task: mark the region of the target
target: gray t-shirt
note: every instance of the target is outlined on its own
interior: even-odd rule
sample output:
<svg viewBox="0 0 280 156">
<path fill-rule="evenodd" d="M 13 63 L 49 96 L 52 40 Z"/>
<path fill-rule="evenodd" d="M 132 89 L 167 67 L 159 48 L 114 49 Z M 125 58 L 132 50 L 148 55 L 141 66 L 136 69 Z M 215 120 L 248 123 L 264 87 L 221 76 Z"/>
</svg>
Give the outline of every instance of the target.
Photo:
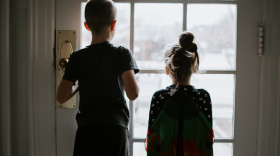
<svg viewBox="0 0 280 156">
<path fill-rule="evenodd" d="M 140 72 L 130 50 L 122 46 L 118 47 L 113 46 L 110 42 L 102 42 L 102 43 L 90 45 L 83 49 L 73 52 L 70 57 L 63 79 L 75 82 L 78 80 L 79 84 L 79 91 L 80 97 L 79 110 L 76 116 L 76 119 L 79 126 L 91 124 L 106 124 L 117 125 L 127 127 L 129 120 L 129 111 L 124 96 L 124 86 L 122 78 L 123 71 L 134 70 L 135 73 Z"/>
</svg>

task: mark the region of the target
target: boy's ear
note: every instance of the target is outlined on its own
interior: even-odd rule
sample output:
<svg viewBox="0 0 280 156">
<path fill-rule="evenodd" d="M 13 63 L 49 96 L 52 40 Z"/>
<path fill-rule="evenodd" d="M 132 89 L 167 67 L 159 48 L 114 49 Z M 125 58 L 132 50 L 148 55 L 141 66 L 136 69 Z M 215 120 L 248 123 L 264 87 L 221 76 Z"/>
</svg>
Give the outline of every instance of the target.
<svg viewBox="0 0 280 156">
<path fill-rule="evenodd" d="M 90 31 L 90 30 L 86 22 L 84 22 L 84 25 L 87 30 Z"/>
<path fill-rule="evenodd" d="M 116 22 L 118 21 L 114 20 L 111 24 L 111 30 L 114 31 L 115 30 Z"/>
<path fill-rule="evenodd" d="M 169 70 L 167 66 L 165 67 L 166 73 L 168 76 L 169 74 Z"/>
</svg>

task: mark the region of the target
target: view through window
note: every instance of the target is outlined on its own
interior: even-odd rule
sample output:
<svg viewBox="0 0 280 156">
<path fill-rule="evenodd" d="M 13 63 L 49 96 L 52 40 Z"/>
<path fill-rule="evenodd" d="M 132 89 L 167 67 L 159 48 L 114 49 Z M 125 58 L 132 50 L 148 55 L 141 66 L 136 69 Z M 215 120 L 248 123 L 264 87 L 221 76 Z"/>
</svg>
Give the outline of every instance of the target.
<svg viewBox="0 0 280 156">
<path fill-rule="evenodd" d="M 212 102 L 213 120 L 213 126 L 215 134 L 214 153 L 215 156 L 231 156 L 233 151 L 234 125 L 235 80 L 236 68 L 236 33 L 237 9 L 236 2 L 222 4 L 185 3 L 159 3 L 161 0 L 154 0 L 158 3 L 116 3 L 117 9 L 117 18 L 116 33 L 112 43 L 118 46 L 124 46 L 131 49 L 139 67 L 142 72 L 136 75 L 140 90 L 139 97 L 133 102 L 127 101 L 133 121 L 130 127 L 130 141 L 132 146 L 130 146 L 131 156 L 141 156 L 146 155 L 144 144 L 147 132 L 150 103 L 153 93 L 172 84 L 171 80 L 163 71 L 165 67 L 163 59 L 164 50 L 168 47 L 178 42 L 179 35 L 185 30 L 192 32 L 195 36 L 195 42 L 198 46 L 198 52 L 201 59 L 200 70 L 205 72 L 192 75 L 191 84 L 197 88 L 203 88 L 210 93 Z M 91 38 L 91 33 L 84 28 L 84 8 L 86 3 L 82 3 L 81 10 L 81 48 L 90 44 Z"/>
</svg>

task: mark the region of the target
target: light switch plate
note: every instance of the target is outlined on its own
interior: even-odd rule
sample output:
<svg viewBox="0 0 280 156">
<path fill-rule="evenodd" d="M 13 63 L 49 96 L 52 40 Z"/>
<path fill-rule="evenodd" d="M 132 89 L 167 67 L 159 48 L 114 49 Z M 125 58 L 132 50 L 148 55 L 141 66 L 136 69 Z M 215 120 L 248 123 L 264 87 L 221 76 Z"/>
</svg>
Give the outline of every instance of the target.
<svg viewBox="0 0 280 156">
<path fill-rule="evenodd" d="M 64 71 L 59 64 L 60 60 L 63 58 L 69 59 L 72 52 L 76 50 L 76 31 L 74 30 L 57 30 L 56 35 L 57 42 L 56 49 L 56 90 L 57 90 L 60 83 L 64 74 Z M 57 108 L 60 109 L 76 109 L 77 105 L 76 106 L 77 100 L 76 102 L 77 98 L 76 95 L 66 102 L 62 104 L 61 105 L 58 101 L 57 104 Z"/>
</svg>

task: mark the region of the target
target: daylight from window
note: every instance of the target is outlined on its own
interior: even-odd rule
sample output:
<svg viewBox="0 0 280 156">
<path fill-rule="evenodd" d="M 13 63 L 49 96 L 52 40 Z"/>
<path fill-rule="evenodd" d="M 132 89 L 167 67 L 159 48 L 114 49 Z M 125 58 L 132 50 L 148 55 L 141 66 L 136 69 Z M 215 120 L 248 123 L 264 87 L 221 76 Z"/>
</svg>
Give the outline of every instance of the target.
<svg viewBox="0 0 280 156">
<path fill-rule="evenodd" d="M 212 4 L 190 4 L 187 8 L 187 30 L 195 34 L 196 39 L 195 41 L 198 45 L 201 62 L 200 69 L 205 70 L 235 70 L 236 46 L 236 10 L 236 5 Z"/>
<path fill-rule="evenodd" d="M 183 4 L 178 3 L 174 4 L 156 3 L 135 3 L 134 20 L 134 40 L 130 39 L 131 8 L 130 3 L 116 3 L 117 9 L 117 18 L 116 33 L 114 38 L 111 42 L 117 46 L 124 46 L 129 48 L 132 41 L 134 45 L 132 50 L 140 70 L 164 70 L 165 66 L 163 59 L 164 53 L 167 47 L 177 43 L 180 34 L 183 30 Z M 236 5 L 230 4 L 187 4 L 187 10 L 186 21 L 187 31 L 191 32 L 196 36 L 194 41 L 198 46 L 198 51 L 201 61 L 200 66 L 200 70 L 227 71 L 235 71 L 236 67 L 236 26 L 237 10 Z M 194 74 L 191 80 L 191 84 L 197 88 L 203 88 L 209 92 L 212 100 L 213 120 L 213 125 L 216 139 L 222 138 L 227 139 L 233 138 L 235 86 L 235 74 L 217 74 Z M 150 73 L 143 73 L 135 75 L 140 88 L 139 97 L 133 103 L 133 120 L 133 138 L 145 139 L 147 132 L 150 104 L 153 93 L 172 84 L 171 80 L 166 74 Z M 232 156 L 233 143 L 214 143 L 214 152 L 215 156 Z M 81 26 L 81 48 L 90 45 L 91 39 L 91 33 L 84 28 L 84 11 L 85 3 L 82 3 Z M 133 145 L 133 156 L 142 156 L 146 154 L 143 142 L 135 142 Z"/>
</svg>

